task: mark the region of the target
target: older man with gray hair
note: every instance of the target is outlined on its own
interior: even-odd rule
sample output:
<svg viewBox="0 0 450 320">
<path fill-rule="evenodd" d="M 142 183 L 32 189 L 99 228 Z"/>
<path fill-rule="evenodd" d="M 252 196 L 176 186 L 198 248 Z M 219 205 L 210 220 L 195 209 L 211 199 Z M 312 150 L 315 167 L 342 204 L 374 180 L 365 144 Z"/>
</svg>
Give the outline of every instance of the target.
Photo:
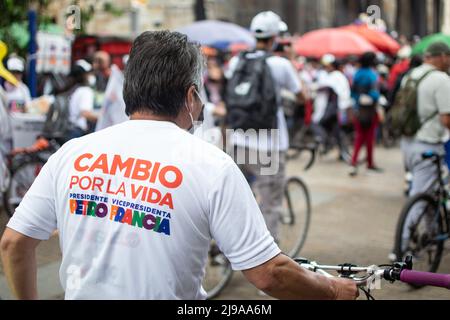
<svg viewBox="0 0 450 320">
<path fill-rule="evenodd" d="M 242 271 L 248 280 L 260 289 L 277 298 L 294 299 L 355 299 L 359 293 L 353 281 L 341 279 L 330 279 L 303 269 L 294 261 L 281 253 L 269 232 L 253 195 L 244 177 L 231 158 L 220 150 L 187 132 L 199 117 L 203 106 L 199 94 L 202 83 L 204 61 L 198 46 L 189 42 L 183 34 L 162 31 L 142 33 L 134 42 L 125 74 L 124 97 L 127 113 L 132 117 L 129 121 L 69 142 L 50 158 L 9 222 L 1 243 L 1 250 L 5 273 L 16 296 L 22 299 L 37 299 L 35 250 L 40 241 L 48 239 L 55 229 L 59 230 L 62 255 L 60 278 L 67 299 L 203 299 L 207 296 L 201 285 L 211 239 L 214 238 L 234 269 Z"/>
</svg>

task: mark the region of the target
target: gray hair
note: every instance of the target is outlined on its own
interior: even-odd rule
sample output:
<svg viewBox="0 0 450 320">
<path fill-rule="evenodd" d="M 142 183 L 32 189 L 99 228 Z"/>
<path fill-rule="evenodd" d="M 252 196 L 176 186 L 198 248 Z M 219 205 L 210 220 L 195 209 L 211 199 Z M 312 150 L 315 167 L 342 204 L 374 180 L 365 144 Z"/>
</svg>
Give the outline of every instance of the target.
<svg viewBox="0 0 450 320">
<path fill-rule="evenodd" d="M 157 115 L 176 117 L 185 105 L 187 92 L 191 86 L 195 86 L 198 91 L 203 85 L 203 73 L 205 65 L 205 60 L 199 45 L 188 41 L 188 37 L 178 32 L 162 31 L 147 32 L 143 33 L 134 40 L 125 72 L 125 80 L 123 93 L 127 116 L 137 112 L 148 112 Z"/>
</svg>

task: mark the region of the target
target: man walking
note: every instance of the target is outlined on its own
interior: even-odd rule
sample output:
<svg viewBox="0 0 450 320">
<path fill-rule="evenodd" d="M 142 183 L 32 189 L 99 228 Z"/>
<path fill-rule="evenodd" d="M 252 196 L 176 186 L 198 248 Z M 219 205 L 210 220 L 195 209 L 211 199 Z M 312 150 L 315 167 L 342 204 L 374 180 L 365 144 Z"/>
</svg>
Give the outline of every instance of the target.
<svg viewBox="0 0 450 320">
<path fill-rule="evenodd" d="M 289 136 L 286 122 L 280 99 L 281 90 L 285 89 L 297 95 L 297 100 L 302 101 L 301 85 L 299 77 L 290 61 L 285 58 L 271 55 L 280 29 L 281 17 L 270 11 L 260 13 L 254 17 L 251 23 L 251 30 L 254 34 L 256 39 L 256 51 L 243 56 L 235 57 L 231 60 L 226 74 L 228 78 L 232 79 L 244 63 L 244 59 L 250 61 L 264 57 L 269 69 L 271 79 L 262 79 L 263 86 L 270 82 L 274 87 L 265 91 L 275 90 L 275 96 L 273 101 L 266 103 L 274 105 L 264 105 L 263 101 L 254 114 L 247 115 L 252 122 L 257 117 L 263 115 L 266 109 L 273 108 L 273 114 L 267 114 L 262 117 L 267 119 L 273 117 L 274 121 L 273 126 L 255 127 L 255 123 L 237 125 L 232 128 L 237 129 L 231 138 L 231 143 L 234 147 L 234 158 L 243 171 L 255 179 L 254 186 L 260 200 L 259 204 L 268 228 L 275 240 L 279 241 L 278 228 L 282 207 L 282 203 L 285 178 L 286 154 L 289 147 Z M 227 94 L 238 92 L 240 88 L 245 88 L 245 82 L 234 88 L 229 88 Z M 233 112 L 229 95 L 227 105 L 229 114 Z M 255 67 L 254 70 L 246 70 L 247 73 L 253 73 L 257 74 L 260 67 Z M 263 100 L 265 92 L 260 92 L 256 99 Z M 244 134 L 240 129 L 247 130 Z M 237 114 L 242 118 L 242 112 Z M 234 83 L 230 79 L 229 83 Z"/>
</svg>

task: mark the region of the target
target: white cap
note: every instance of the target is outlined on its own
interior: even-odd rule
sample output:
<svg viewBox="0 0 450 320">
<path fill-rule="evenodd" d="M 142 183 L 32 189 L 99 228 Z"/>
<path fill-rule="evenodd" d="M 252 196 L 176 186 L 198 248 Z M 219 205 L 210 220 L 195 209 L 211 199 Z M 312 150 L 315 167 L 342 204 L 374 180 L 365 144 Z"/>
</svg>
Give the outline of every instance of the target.
<svg viewBox="0 0 450 320">
<path fill-rule="evenodd" d="M 76 65 L 81 67 L 85 72 L 89 72 L 92 71 L 92 65 L 85 60 L 83 59 L 79 60 L 78 59 L 75 63 Z"/>
<path fill-rule="evenodd" d="M 331 54 L 326 54 L 322 57 L 321 62 L 321 64 L 325 66 L 328 66 L 335 62 L 336 60 L 335 56 Z"/>
<path fill-rule="evenodd" d="M 257 39 L 262 39 L 274 37 L 278 35 L 280 31 L 280 24 L 281 20 L 278 15 L 271 11 L 266 11 L 258 14 L 254 17 L 251 23 L 251 27 L 250 28 L 254 35 Z"/>
<path fill-rule="evenodd" d="M 14 71 L 19 72 L 24 72 L 25 67 L 24 66 L 24 60 L 18 57 L 10 57 L 7 62 L 7 69 L 12 72 Z"/>
<path fill-rule="evenodd" d="M 287 24 L 283 21 L 280 21 L 279 26 L 279 31 L 280 33 L 284 33 L 288 32 L 288 28 Z"/>
</svg>

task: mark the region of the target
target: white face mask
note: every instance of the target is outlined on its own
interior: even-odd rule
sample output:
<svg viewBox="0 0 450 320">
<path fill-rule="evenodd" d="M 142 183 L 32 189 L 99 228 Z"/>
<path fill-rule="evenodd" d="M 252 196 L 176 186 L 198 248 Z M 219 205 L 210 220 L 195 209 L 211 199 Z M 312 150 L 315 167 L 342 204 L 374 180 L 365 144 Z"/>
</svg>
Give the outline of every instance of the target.
<svg viewBox="0 0 450 320">
<path fill-rule="evenodd" d="M 186 104 L 186 107 L 188 110 L 192 125 L 187 131 L 192 134 L 194 134 L 195 130 L 202 124 L 203 120 L 203 114 L 204 104 L 202 99 L 199 93 L 195 90 L 195 92 L 197 95 L 199 99 L 202 104 L 202 110 L 200 115 L 200 119 L 199 119 L 195 122 L 191 112 L 189 112 L 189 109 Z"/>
<path fill-rule="evenodd" d="M 93 75 L 89 75 L 88 78 L 88 83 L 90 87 L 94 87 L 96 84 L 96 77 Z"/>
</svg>

